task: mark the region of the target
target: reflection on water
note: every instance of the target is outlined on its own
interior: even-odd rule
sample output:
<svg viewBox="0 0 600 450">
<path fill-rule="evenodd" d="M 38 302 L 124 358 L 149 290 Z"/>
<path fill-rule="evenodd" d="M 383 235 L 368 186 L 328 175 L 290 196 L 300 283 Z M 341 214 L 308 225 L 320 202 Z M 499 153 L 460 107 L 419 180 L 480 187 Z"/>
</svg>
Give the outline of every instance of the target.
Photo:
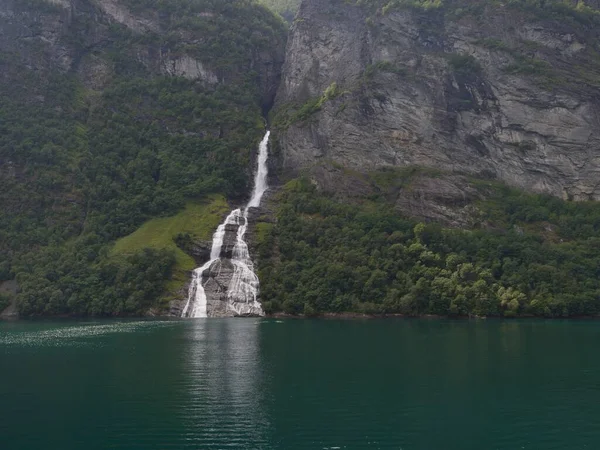
<svg viewBox="0 0 600 450">
<path fill-rule="evenodd" d="M 260 358 L 258 343 L 259 322 L 254 320 L 201 319 L 194 322 L 189 339 L 186 343 L 184 358 L 186 362 L 184 369 L 186 385 L 189 395 L 185 409 L 187 415 L 184 419 L 188 433 L 188 439 L 202 448 L 243 448 L 251 443 L 253 448 L 259 448 L 267 444 L 268 421 L 263 409 L 262 401 Z"/>
<path fill-rule="evenodd" d="M 600 361 L 594 344 L 600 335 L 600 321 L 522 321 L 370 320 L 364 321 L 310 320 L 202 319 L 181 321 L 63 322 L 0 322 L 0 450 L 148 450 L 259 449 L 263 450 L 361 449 L 445 450 L 600 449 Z"/>
</svg>

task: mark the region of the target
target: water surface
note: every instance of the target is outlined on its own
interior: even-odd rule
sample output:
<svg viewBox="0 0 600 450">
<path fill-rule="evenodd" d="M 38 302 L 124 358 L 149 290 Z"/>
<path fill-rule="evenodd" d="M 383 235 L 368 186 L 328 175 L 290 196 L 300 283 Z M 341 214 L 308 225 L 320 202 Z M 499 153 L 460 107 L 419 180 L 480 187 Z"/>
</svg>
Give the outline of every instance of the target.
<svg viewBox="0 0 600 450">
<path fill-rule="evenodd" d="M 313 320 L 202 319 L 179 321 L 0 322 L 0 446 L 3 450 L 138 449 L 478 449 L 599 449 L 600 445 L 600 362 L 596 348 L 600 332 L 600 321 L 501 321 L 381 320 L 359 321 Z"/>
</svg>

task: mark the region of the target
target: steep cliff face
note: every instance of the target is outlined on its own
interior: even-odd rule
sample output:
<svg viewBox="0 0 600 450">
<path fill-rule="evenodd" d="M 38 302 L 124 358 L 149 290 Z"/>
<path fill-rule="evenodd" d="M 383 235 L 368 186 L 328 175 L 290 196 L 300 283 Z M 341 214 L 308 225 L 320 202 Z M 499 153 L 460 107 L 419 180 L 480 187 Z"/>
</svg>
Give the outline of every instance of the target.
<svg viewBox="0 0 600 450">
<path fill-rule="evenodd" d="M 183 77 L 213 85 L 238 81 L 243 73 L 254 71 L 260 85 L 263 104 L 272 104 L 278 84 L 284 57 L 282 35 L 278 29 L 270 36 L 262 36 L 263 39 L 275 38 L 269 47 L 246 45 L 248 51 L 235 54 L 225 44 L 220 50 L 216 48 L 214 32 L 233 7 L 234 2 L 213 5 L 209 1 L 197 3 L 195 8 L 191 2 L 173 2 L 171 6 L 156 7 L 150 2 L 131 0 L 3 0 L 0 4 L 0 52 L 5 56 L 14 54 L 27 69 L 38 72 L 56 70 L 78 76 L 87 88 L 102 89 L 125 65 L 145 71 L 149 75 L 163 75 Z M 249 25 L 247 29 L 237 30 L 239 39 L 247 39 L 253 31 Z M 110 56 L 111 52 L 120 54 L 120 61 L 115 62 Z M 4 70 L 5 76 L 9 76 L 14 64 Z"/>
<path fill-rule="evenodd" d="M 387 166 L 419 165 L 498 179 L 517 187 L 575 200 L 600 199 L 600 15 L 597 2 L 568 6 L 561 2 L 547 2 L 545 7 L 530 6 L 531 2 L 503 2 L 448 0 L 441 2 L 390 2 L 376 7 L 335 0 L 304 0 L 288 40 L 287 56 L 276 104 L 277 134 L 283 168 L 294 171 L 332 161 L 361 172 Z"/>
</svg>

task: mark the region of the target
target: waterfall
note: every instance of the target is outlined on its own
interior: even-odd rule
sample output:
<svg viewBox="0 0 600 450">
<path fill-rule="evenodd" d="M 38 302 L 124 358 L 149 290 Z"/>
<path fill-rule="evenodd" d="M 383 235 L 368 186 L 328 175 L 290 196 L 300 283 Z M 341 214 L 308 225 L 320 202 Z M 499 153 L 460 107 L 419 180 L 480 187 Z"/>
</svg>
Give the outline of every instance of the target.
<svg viewBox="0 0 600 450">
<path fill-rule="evenodd" d="M 263 195 L 267 189 L 267 181 L 268 169 L 267 165 L 268 151 L 268 142 L 271 131 L 267 131 L 259 146 L 258 165 L 257 171 L 255 175 L 253 192 L 250 200 L 245 209 L 247 213 L 248 208 L 259 206 Z"/>
<path fill-rule="evenodd" d="M 261 306 L 257 299 L 259 288 L 259 280 L 254 270 L 247 244 L 244 240 L 248 225 L 248 210 L 259 206 L 263 195 L 268 187 L 267 183 L 268 167 L 267 167 L 269 131 L 267 131 L 259 146 L 258 165 L 255 176 L 252 195 L 245 208 L 233 210 L 215 232 L 213 237 L 210 260 L 202 266 L 194 270 L 189 290 L 187 302 L 182 312 L 182 317 L 208 317 L 207 302 L 204 280 L 215 268 L 221 261 L 221 254 L 227 229 L 233 227 L 237 227 L 236 237 L 230 261 L 233 266 L 233 272 L 227 290 L 227 310 L 234 315 L 264 315 Z"/>
</svg>

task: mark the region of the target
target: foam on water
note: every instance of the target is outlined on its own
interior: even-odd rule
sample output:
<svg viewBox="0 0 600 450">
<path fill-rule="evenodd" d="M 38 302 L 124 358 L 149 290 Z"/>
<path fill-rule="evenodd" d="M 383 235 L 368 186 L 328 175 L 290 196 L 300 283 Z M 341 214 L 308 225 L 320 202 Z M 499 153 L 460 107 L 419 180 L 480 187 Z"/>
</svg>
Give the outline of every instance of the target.
<svg viewBox="0 0 600 450">
<path fill-rule="evenodd" d="M 117 322 L 106 324 L 85 324 L 74 326 L 58 326 L 47 329 L 33 331 L 15 332 L 0 332 L 0 346 L 54 347 L 71 346 L 77 346 L 89 344 L 91 339 L 101 337 L 109 334 L 120 333 L 138 333 L 146 330 L 149 331 L 158 327 L 169 326 L 174 326 L 176 322 L 168 321 L 134 321 L 132 322 Z"/>
</svg>

